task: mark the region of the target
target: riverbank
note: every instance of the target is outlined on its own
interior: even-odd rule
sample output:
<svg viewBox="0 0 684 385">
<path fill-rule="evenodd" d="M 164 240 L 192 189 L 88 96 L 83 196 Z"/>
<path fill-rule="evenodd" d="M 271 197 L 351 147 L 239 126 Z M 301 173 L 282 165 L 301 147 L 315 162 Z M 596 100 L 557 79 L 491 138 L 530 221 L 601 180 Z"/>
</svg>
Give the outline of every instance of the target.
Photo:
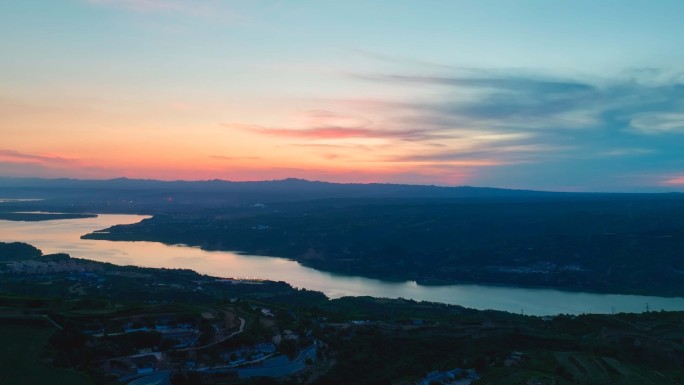
<svg viewBox="0 0 684 385">
<path fill-rule="evenodd" d="M 531 288 L 550 288 L 582 292 L 684 296 L 683 264 L 678 255 L 684 247 L 684 228 L 665 226 L 665 223 L 679 223 L 673 213 L 684 208 L 684 202 L 663 200 L 653 203 L 641 202 L 640 213 L 644 220 L 625 220 L 623 201 L 541 202 L 405 202 L 341 204 L 305 203 L 248 209 L 220 215 L 194 214 L 160 214 L 139 223 L 106 229 L 106 233 L 91 233 L 85 238 L 120 241 L 149 241 L 189 245 L 212 251 L 238 251 L 253 255 L 264 255 L 290 259 L 317 270 L 343 275 L 368 277 L 388 281 L 414 281 L 428 284 L 443 283 L 491 284 Z M 603 212 L 601 219 L 593 218 L 593 212 Z"/>
<path fill-rule="evenodd" d="M 195 248 L 208 252 L 226 252 L 256 258 L 280 258 L 298 263 L 302 266 L 337 277 L 361 277 L 397 285 L 413 282 L 422 287 L 431 287 L 470 286 L 475 285 L 513 289 L 552 290 L 581 294 L 650 296 L 681 299 L 684 294 L 684 285 L 674 286 L 663 285 L 651 286 L 643 284 L 635 286 L 611 284 L 605 281 L 595 281 L 587 277 L 579 279 L 579 274 L 592 272 L 548 263 L 541 268 L 494 266 L 476 266 L 472 265 L 443 269 L 405 272 L 377 269 L 367 270 L 360 266 L 354 266 L 359 258 L 327 260 L 315 256 L 316 252 L 310 250 L 303 255 L 294 256 L 289 253 L 279 254 L 274 249 L 272 253 L 265 252 L 265 246 L 242 249 L 228 241 L 208 244 L 181 237 L 185 241 L 179 242 L 155 233 L 156 224 L 152 222 L 141 223 L 127 225 L 119 225 L 86 234 L 80 237 L 85 240 L 101 240 L 119 242 L 155 242 L 171 247 L 181 246 Z"/>
<path fill-rule="evenodd" d="M 627 312 L 644 312 L 647 305 L 654 310 L 684 310 L 684 299 L 652 296 L 613 295 L 540 289 L 531 289 L 503 286 L 470 284 L 441 286 L 424 286 L 412 281 L 392 282 L 355 276 L 326 273 L 303 266 L 296 262 L 280 258 L 245 255 L 229 252 L 210 252 L 194 247 L 170 246 L 155 242 L 116 242 L 82 239 L 81 235 L 120 224 L 141 222 L 147 216 L 102 214 L 95 218 L 33 222 L 20 222 L 0 221 L 0 241 L 19 241 L 34 244 L 46 253 L 66 252 L 77 258 L 84 258 L 121 265 L 134 265 L 143 267 L 189 269 L 213 276 L 286 281 L 295 287 L 322 292 L 330 298 L 338 298 L 348 296 L 369 296 L 391 298 L 400 298 L 460 305 L 481 310 L 493 309 L 517 313 L 540 315 Z"/>
<path fill-rule="evenodd" d="M 96 218 L 97 214 L 64 213 L 40 212 L 0 212 L 0 220 L 17 221 L 47 221 L 58 220 L 73 219 Z"/>
</svg>

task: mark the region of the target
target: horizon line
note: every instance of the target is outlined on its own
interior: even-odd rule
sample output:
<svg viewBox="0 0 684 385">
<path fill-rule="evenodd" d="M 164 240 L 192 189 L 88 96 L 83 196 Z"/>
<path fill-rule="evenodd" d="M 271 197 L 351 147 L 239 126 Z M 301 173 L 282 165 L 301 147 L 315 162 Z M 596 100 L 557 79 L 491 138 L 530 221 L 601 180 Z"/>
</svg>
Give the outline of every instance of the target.
<svg viewBox="0 0 684 385">
<path fill-rule="evenodd" d="M 165 179 L 143 178 L 132 178 L 124 176 L 111 178 L 89 178 L 57 177 L 53 178 L 30 176 L 10 176 L 0 175 L 0 180 L 25 180 L 58 181 L 101 182 L 126 181 L 141 182 L 180 183 L 206 183 L 210 182 L 233 183 L 261 183 L 295 181 L 310 183 L 317 183 L 333 185 L 350 185 L 371 186 L 375 185 L 390 186 L 404 186 L 419 187 L 452 189 L 453 188 L 465 188 L 499 190 L 545 193 L 552 194 L 609 194 L 618 195 L 637 194 L 641 195 L 654 194 L 662 195 L 667 194 L 680 194 L 684 192 L 680 191 L 651 191 L 647 192 L 631 191 L 578 191 L 556 190 L 545 190 L 529 188 L 522 188 L 464 185 L 413 184 L 408 183 L 368 182 L 341 182 L 318 180 L 290 177 L 279 179 L 245 180 L 232 180 L 216 178 L 212 179 Z"/>
</svg>

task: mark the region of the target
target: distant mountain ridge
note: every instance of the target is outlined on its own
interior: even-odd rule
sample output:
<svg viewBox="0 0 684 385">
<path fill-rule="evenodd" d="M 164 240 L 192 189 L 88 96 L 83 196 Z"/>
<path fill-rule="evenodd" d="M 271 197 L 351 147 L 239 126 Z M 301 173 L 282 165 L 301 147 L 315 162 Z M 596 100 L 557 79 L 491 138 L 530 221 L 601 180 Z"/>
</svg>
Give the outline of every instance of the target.
<svg viewBox="0 0 684 385">
<path fill-rule="evenodd" d="M 272 192 L 280 194 L 288 194 L 297 193 L 319 195 L 323 197 L 423 197 L 448 198 L 514 196 L 548 196 L 568 193 L 507 189 L 487 187 L 419 185 L 380 183 L 339 183 L 315 181 L 292 178 L 277 180 L 236 182 L 224 180 L 190 181 L 164 181 L 148 179 L 139 179 L 119 178 L 103 180 L 70 179 L 64 178 L 56 179 L 0 177 L 0 187 L 4 190 L 40 190 L 44 189 L 57 190 L 62 189 L 95 190 L 162 190 L 172 192 Z"/>
<path fill-rule="evenodd" d="M 257 205 L 271 205 L 319 201 L 319 207 L 324 207 L 327 201 L 335 200 L 338 204 L 345 205 L 363 203 L 382 204 L 400 200 L 405 202 L 428 201 L 482 200 L 506 202 L 539 201 L 577 201 L 615 199 L 620 200 L 676 199 L 683 196 L 679 193 L 601 193 L 555 192 L 528 190 L 518 190 L 488 187 L 417 185 L 381 183 L 335 183 L 289 178 L 281 180 L 239 182 L 220 180 L 192 181 L 167 181 L 121 178 L 102 180 L 24 178 L 0 177 L 0 199 L 38 199 L 42 202 L 4 202 L 0 207 L 0 211 L 43 211 L 85 213 L 121 213 L 154 214 L 177 212 L 194 213 L 204 210 L 208 213 L 250 207 Z"/>
</svg>

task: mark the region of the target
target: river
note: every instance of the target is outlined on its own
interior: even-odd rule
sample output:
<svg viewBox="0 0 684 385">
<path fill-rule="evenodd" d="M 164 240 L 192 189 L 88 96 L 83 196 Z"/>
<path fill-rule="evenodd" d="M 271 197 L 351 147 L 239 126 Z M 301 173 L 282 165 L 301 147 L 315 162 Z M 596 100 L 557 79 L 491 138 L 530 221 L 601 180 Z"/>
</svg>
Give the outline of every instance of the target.
<svg viewBox="0 0 684 385">
<path fill-rule="evenodd" d="M 652 310 L 684 310 L 684 298 L 586 293 L 545 289 L 506 287 L 467 284 L 436 286 L 423 286 L 411 281 L 405 282 L 391 282 L 354 276 L 345 276 L 318 271 L 283 258 L 245 255 L 231 252 L 205 251 L 198 248 L 179 245 L 166 245 L 154 242 L 120 242 L 80 239 L 81 235 L 118 224 L 129 224 L 141 221 L 146 216 L 130 215 L 100 215 L 96 218 L 57 220 L 35 222 L 17 222 L 0 220 L 0 241 L 7 242 L 20 241 L 34 245 L 46 253 L 64 252 L 76 257 L 122 265 L 133 265 L 147 267 L 186 268 L 214 276 L 238 278 L 256 278 L 287 282 L 296 287 L 319 291 L 332 298 L 347 296 L 367 296 L 423 300 L 460 305 L 481 310 L 490 309 L 535 315 L 625 312 L 642 312 L 648 307 Z"/>
</svg>

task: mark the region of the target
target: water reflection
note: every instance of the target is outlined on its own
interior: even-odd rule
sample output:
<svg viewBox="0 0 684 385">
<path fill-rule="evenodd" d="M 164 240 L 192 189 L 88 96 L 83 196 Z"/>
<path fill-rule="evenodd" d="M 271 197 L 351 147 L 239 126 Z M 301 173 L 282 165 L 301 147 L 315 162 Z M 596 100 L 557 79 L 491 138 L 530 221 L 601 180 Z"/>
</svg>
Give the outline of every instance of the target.
<svg viewBox="0 0 684 385">
<path fill-rule="evenodd" d="M 352 276 L 342 276 L 313 270 L 286 259 L 258 256 L 251 256 L 228 252 L 211 252 L 180 245 L 170 246 L 152 242 L 117 242 L 79 239 L 81 235 L 115 225 L 135 223 L 148 217 L 133 215 L 101 215 L 96 218 L 57 220 L 38 222 L 24 222 L 0 221 L 0 242 L 20 241 L 32 244 L 47 253 L 65 252 L 74 257 L 84 258 L 121 265 L 134 265 L 146 267 L 185 268 L 214 276 L 244 278 L 257 278 L 288 282 L 296 287 L 320 291 L 332 298 L 367 295 L 378 297 L 401 298 L 456 304 L 478 309 L 492 309 L 536 315 L 565 313 L 574 314 L 584 313 L 635 312 L 645 311 L 647 305 L 653 310 L 684 310 L 684 299 L 645 296 L 615 295 L 570 292 L 542 289 L 531 289 L 476 285 L 422 286 L 412 282 L 391 282 Z"/>
</svg>

